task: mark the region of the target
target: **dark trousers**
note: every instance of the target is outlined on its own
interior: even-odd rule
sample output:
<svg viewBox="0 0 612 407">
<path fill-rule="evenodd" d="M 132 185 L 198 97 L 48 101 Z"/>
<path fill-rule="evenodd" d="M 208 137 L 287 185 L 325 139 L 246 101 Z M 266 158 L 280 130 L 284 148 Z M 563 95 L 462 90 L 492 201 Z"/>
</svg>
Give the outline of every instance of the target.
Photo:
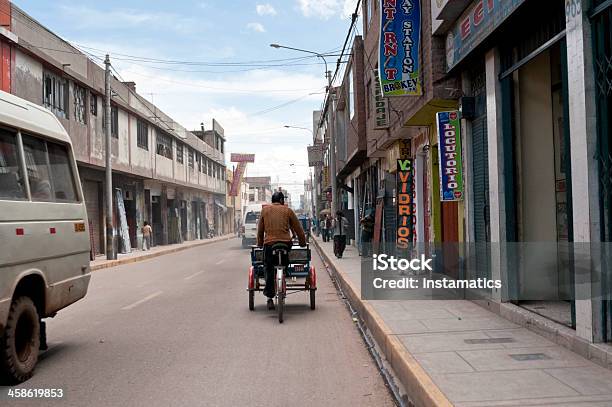
<svg viewBox="0 0 612 407">
<path fill-rule="evenodd" d="M 275 266 L 279 265 L 278 262 L 278 255 L 274 256 L 272 252 L 272 244 L 265 244 L 264 247 L 265 278 L 264 295 L 269 298 L 274 298 L 275 294 L 275 288 L 276 283 L 275 278 Z M 288 251 L 286 256 L 282 256 L 282 265 L 288 266 L 289 262 L 288 255 Z M 287 241 L 288 250 L 291 246 L 291 243 Z"/>
</svg>

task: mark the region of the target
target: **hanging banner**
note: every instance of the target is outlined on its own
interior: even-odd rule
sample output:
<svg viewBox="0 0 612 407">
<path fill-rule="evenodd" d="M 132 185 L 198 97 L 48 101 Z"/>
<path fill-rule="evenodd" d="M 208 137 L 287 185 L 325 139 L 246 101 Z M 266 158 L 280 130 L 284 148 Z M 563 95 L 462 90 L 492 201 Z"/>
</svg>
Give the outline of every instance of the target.
<svg viewBox="0 0 612 407">
<path fill-rule="evenodd" d="M 308 159 L 309 167 L 314 167 L 323 165 L 323 144 L 317 144 L 312 146 L 307 146 Z"/>
<path fill-rule="evenodd" d="M 388 99 L 383 96 L 382 88 L 381 87 L 380 78 L 378 70 L 373 70 L 374 78 L 374 99 L 373 104 L 375 107 L 375 124 L 374 129 L 385 129 L 389 128 L 390 124 L 388 101 Z"/>
<path fill-rule="evenodd" d="M 463 176 L 460 115 L 458 111 L 437 112 L 438 140 L 440 180 L 440 197 L 441 201 L 458 201 L 463 200 L 464 194 Z"/>
<path fill-rule="evenodd" d="M 407 249 L 413 243 L 415 238 L 414 231 L 415 218 L 414 189 L 414 173 L 413 164 L 411 159 L 397 159 L 397 236 L 396 243 L 398 248 L 403 249 Z"/>
<path fill-rule="evenodd" d="M 379 72 L 383 96 L 418 96 L 422 94 L 422 90 L 419 54 L 420 48 L 421 14 L 420 0 L 380 0 L 381 12 L 381 29 L 379 49 Z"/>
</svg>

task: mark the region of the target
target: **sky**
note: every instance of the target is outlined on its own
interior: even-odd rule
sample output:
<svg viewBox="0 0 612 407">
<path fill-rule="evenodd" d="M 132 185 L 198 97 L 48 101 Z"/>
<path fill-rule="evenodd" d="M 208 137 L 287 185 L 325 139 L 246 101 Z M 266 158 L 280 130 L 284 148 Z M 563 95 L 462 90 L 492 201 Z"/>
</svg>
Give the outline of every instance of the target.
<svg viewBox="0 0 612 407">
<path fill-rule="evenodd" d="M 273 48 L 268 45 L 273 43 L 336 55 L 326 58 L 332 72 L 350 25 L 350 14 L 355 11 L 356 0 L 175 0 L 109 0 L 103 1 L 75 0 L 12 0 L 15 4 L 52 31 L 80 48 L 98 57 L 109 52 L 112 64 L 124 81 L 135 81 L 137 92 L 155 104 L 187 129 L 199 129 L 202 121 L 209 130 L 213 117 L 225 128 L 228 167 L 231 152 L 256 154 L 256 162 L 248 167 L 247 176 L 269 176 L 294 195 L 303 192 L 303 181 L 309 177 L 306 146 L 312 143 L 312 132 L 301 129 L 286 129 L 285 125 L 312 129 L 312 111 L 321 108 L 326 82 L 323 62 L 315 56 L 290 50 Z"/>
</svg>

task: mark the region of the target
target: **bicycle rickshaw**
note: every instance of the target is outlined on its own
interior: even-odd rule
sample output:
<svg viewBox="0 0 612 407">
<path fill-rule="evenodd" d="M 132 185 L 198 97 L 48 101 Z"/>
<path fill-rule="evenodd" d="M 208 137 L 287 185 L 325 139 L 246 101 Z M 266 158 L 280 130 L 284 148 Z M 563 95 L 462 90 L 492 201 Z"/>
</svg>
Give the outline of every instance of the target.
<svg viewBox="0 0 612 407">
<path fill-rule="evenodd" d="M 285 299 L 287 295 L 299 292 L 308 291 L 310 295 L 310 309 L 315 310 L 315 298 L 317 287 L 316 268 L 310 264 L 311 258 L 311 251 L 308 245 L 306 247 L 294 246 L 289 249 L 289 245 L 284 244 L 273 245 L 272 252 L 276 259 L 275 263 L 276 305 L 279 322 L 283 323 L 283 318 Z M 255 308 L 255 293 L 259 291 L 263 291 L 265 286 L 265 276 L 264 253 L 263 248 L 251 246 L 251 260 L 252 264 L 249 270 L 248 288 L 249 302 L 249 310 L 253 311 Z M 288 266 L 277 265 L 283 263 L 281 258 L 288 253 Z"/>
</svg>

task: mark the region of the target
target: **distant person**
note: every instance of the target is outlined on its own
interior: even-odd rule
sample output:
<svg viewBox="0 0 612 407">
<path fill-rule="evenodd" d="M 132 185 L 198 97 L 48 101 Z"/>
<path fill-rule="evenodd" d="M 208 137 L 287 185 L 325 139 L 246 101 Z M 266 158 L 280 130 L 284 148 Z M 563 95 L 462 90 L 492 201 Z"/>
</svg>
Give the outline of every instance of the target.
<svg viewBox="0 0 612 407">
<path fill-rule="evenodd" d="M 369 256 L 372 244 L 372 240 L 374 231 L 374 226 L 375 222 L 374 220 L 374 216 L 371 209 L 367 209 L 365 212 L 365 216 L 360 220 L 361 232 L 362 254 L 364 256 Z"/>
<path fill-rule="evenodd" d="M 143 237 L 143 250 L 150 250 L 151 246 L 152 227 L 151 227 L 147 221 L 145 221 L 142 229 Z"/>
</svg>

